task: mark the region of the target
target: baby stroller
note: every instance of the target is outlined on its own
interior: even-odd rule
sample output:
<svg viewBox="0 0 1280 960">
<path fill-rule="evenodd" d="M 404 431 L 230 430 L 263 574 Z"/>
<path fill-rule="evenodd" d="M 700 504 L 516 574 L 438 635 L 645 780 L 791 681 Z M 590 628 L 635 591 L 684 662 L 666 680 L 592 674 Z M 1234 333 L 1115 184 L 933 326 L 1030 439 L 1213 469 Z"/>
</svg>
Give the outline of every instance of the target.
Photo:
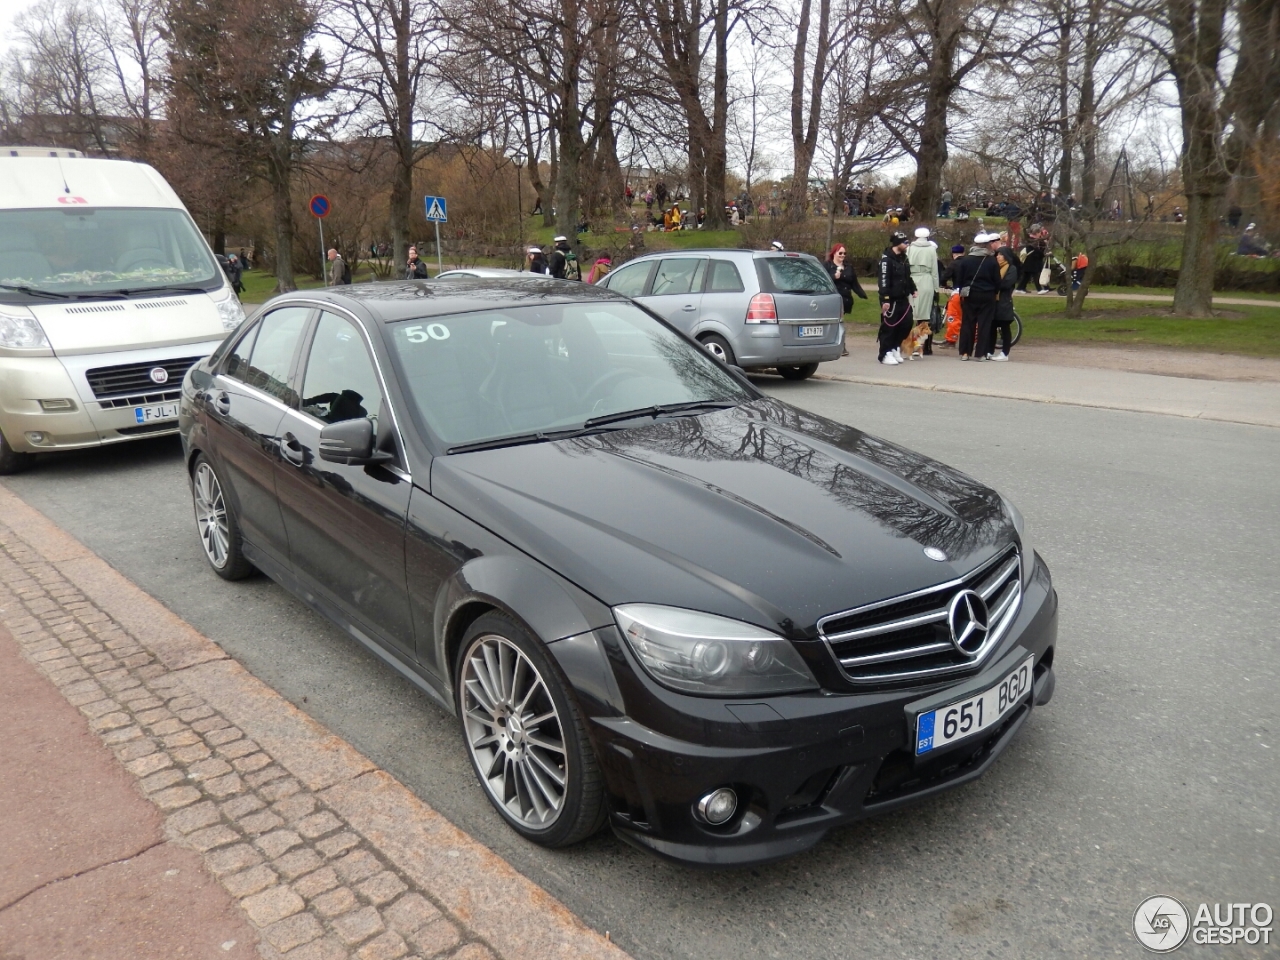
<svg viewBox="0 0 1280 960">
<path fill-rule="evenodd" d="M 953 346 L 957 344 L 962 320 L 962 310 L 960 294 L 957 292 L 952 294 L 947 303 L 945 314 L 945 339 L 942 345 Z M 1015 309 L 1011 325 L 1011 346 L 1016 344 L 1020 341 L 1023 331 L 1023 324 Z"/>
</svg>

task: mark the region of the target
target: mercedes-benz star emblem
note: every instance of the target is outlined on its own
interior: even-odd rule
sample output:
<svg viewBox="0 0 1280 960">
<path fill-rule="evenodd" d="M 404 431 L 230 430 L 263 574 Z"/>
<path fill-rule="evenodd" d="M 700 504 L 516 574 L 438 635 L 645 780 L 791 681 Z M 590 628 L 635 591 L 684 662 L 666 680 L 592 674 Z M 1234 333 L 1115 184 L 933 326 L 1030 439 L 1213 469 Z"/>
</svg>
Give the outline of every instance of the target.
<svg viewBox="0 0 1280 960">
<path fill-rule="evenodd" d="M 949 604 L 947 618 L 951 640 L 957 651 L 971 660 L 981 649 L 987 638 L 990 628 L 988 607 L 981 595 L 972 590 L 965 589 L 957 593 Z"/>
<path fill-rule="evenodd" d="M 929 559 L 939 562 L 944 562 L 948 559 L 946 554 L 941 549 L 931 546 L 922 548 L 924 553 Z"/>
<path fill-rule="evenodd" d="M 149 373 L 150 379 L 157 384 L 163 384 L 167 382 L 169 378 L 169 374 L 165 368 L 157 366 L 151 369 Z"/>
</svg>

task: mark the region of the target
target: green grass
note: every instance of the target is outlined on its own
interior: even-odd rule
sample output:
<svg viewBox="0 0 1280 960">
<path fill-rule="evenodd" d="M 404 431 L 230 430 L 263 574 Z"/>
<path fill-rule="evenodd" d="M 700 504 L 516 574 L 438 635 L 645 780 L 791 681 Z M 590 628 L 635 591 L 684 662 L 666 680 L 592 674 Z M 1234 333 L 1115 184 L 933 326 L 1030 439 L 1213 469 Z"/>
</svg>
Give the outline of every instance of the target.
<svg viewBox="0 0 1280 960">
<path fill-rule="evenodd" d="M 1156 296 L 1173 296 L 1174 288 L 1162 288 L 1131 286 L 1103 285 L 1091 285 L 1090 291 L 1102 293 L 1117 293 L 1138 294 Z M 1269 301 L 1280 303 L 1280 293 L 1223 290 L 1214 292 L 1215 298 L 1246 299 L 1250 300 Z"/>
<path fill-rule="evenodd" d="M 1223 311 L 1223 316 L 1206 319 L 1175 318 L 1160 304 L 1146 305 L 1134 302 L 1100 301 L 1092 305 L 1086 302 L 1085 317 L 1079 320 L 1067 318 L 1063 313 L 1063 301 L 1056 297 L 1020 297 L 1015 300 L 1015 307 L 1024 324 L 1024 343 L 1046 342 L 1110 344 L 1126 346 L 1156 346 L 1258 357 L 1280 357 L 1280 312 L 1271 307 L 1233 306 Z M 855 304 L 852 332 L 861 335 L 871 334 L 877 326 L 870 311 L 860 311 Z"/>
</svg>

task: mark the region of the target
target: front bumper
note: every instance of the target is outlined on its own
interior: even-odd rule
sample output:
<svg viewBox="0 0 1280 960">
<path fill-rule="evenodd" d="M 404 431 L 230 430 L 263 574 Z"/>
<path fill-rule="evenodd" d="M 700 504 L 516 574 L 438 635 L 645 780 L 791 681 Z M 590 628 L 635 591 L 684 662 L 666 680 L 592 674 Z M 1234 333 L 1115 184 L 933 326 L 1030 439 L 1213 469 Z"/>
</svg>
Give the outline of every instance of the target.
<svg viewBox="0 0 1280 960">
<path fill-rule="evenodd" d="M 86 371 L 96 366 L 165 361 L 171 358 L 211 354 L 221 340 L 155 348 L 90 355 L 0 358 L 0 429 L 13 450 L 30 453 L 80 449 L 178 432 L 178 420 L 139 423 L 134 409 L 155 403 L 178 403 L 180 387 L 178 381 L 134 397 L 96 398 L 88 382 Z M 40 400 L 71 400 L 72 409 L 45 410 Z"/>
<path fill-rule="evenodd" d="M 598 630 L 592 636 L 612 667 L 584 681 L 584 647 L 565 647 L 561 659 L 591 717 L 591 733 L 611 797 L 611 825 L 622 839 L 676 861 L 702 866 L 736 866 L 787 857 L 811 847 L 836 826 L 874 816 L 979 778 L 994 762 L 1037 706 L 1048 702 L 1054 687 L 1053 658 L 1057 629 L 1057 599 L 1046 567 L 1039 563 L 1012 628 L 978 673 L 951 682 L 873 692 L 832 692 L 765 698 L 751 704 L 680 696 L 656 687 L 639 670 L 615 629 Z M 906 707 L 928 696 L 960 697 L 993 684 L 1029 653 L 1035 656 L 1034 686 L 1028 700 L 1007 714 L 996 728 L 918 760 L 911 749 L 915 736 Z M 739 794 L 739 809 L 726 825 L 713 827 L 700 820 L 694 810 L 699 798 L 724 785 Z M 606 704 L 615 698 L 625 703 L 625 710 L 610 710 Z M 564 641 L 549 645 L 556 654 Z"/>
</svg>

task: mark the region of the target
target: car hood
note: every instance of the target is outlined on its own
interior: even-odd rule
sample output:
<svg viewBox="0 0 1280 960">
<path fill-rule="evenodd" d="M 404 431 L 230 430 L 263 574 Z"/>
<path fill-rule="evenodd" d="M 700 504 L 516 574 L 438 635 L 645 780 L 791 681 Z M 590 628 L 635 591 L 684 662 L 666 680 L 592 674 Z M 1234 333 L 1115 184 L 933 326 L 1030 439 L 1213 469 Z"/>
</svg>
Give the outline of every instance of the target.
<svg viewBox="0 0 1280 960">
<path fill-rule="evenodd" d="M 757 623 L 798 639 L 813 637 L 821 616 L 954 579 L 984 562 L 1013 540 L 1013 528 L 997 493 L 949 467 L 858 430 L 767 398 L 699 417 L 672 418 L 636 429 L 437 458 L 432 466 L 432 493 L 607 603 L 648 602 L 708 611 Z M 949 558 L 941 563 L 925 556 L 924 547 L 940 548 Z"/>
</svg>

